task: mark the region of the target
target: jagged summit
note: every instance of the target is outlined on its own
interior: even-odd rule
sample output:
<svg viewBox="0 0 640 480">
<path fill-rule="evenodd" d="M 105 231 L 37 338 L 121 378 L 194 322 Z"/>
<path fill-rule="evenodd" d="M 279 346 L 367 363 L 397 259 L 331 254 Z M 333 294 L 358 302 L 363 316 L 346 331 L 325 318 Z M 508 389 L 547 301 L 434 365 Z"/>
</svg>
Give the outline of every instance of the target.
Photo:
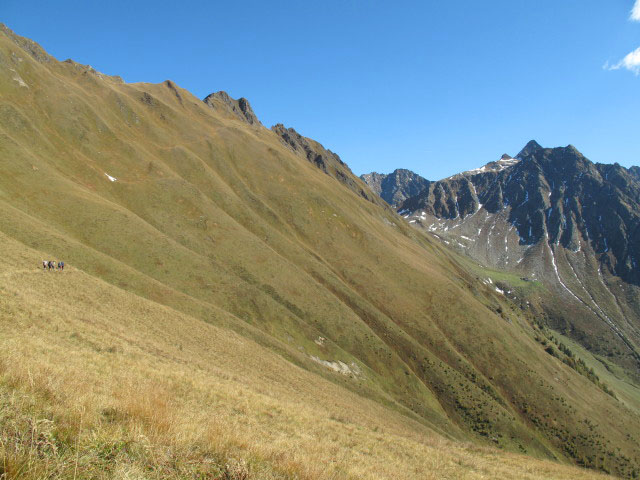
<svg viewBox="0 0 640 480">
<path fill-rule="evenodd" d="M 520 159 L 524 157 L 535 153 L 544 149 L 538 142 L 534 140 L 530 140 L 522 150 L 517 154 L 515 158 Z"/>
<path fill-rule="evenodd" d="M 327 174 L 331 164 L 338 165 L 342 167 L 346 166 L 339 156 L 330 150 L 325 148 L 317 142 L 301 135 L 293 128 L 287 128 L 281 122 L 271 127 L 272 131 L 277 134 L 286 145 L 297 153 L 301 153 Z"/>
<path fill-rule="evenodd" d="M 410 197 L 416 195 L 428 186 L 430 182 L 421 176 L 407 169 L 397 169 L 389 174 L 380 174 L 376 172 L 361 175 L 360 177 L 375 193 L 379 195 L 388 203 L 393 206 L 397 206 Z"/>
<path fill-rule="evenodd" d="M 547 173 L 551 170 L 559 170 L 566 173 L 567 169 L 577 171 L 587 170 L 591 169 L 591 163 L 575 146 L 570 144 L 565 147 L 545 148 L 539 145 L 535 140 L 531 140 L 518 154 L 515 159 L 519 161 L 526 161 L 528 164 L 532 162 L 538 165 Z"/>
<path fill-rule="evenodd" d="M 418 195 L 408 199 L 398 207 L 398 211 L 412 224 L 426 229 L 447 244 L 453 245 L 480 263 L 541 281 L 561 299 L 557 305 L 572 305 L 583 312 L 567 314 L 564 307 L 546 305 L 545 310 L 563 325 L 570 323 L 570 331 L 589 348 L 594 348 L 593 331 L 616 347 L 607 352 L 608 358 L 637 372 L 640 366 L 640 355 L 638 329 L 627 326 L 640 316 L 640 306 L 637 301 L 640 284 L 640 167 L 625 168 L 617 164 L 593 163 L 574 146 L 544 148 L 532 139 L 514 159 L 502 158 L 481 168 L 433 183 Z"/>
<path fill-rule="evenodd" d="M 362 197 L 376 204 L 383 204 L 378 195 L 372 194 L 360 180 L 355 177 L 348 166 L 343 162 L 339 156 L 316 141 L 301 135 L 293 128 L 287 128 L 283 124 L 279 123 L 271 127 L 271 130 L 279 137 L 281 142 L 298 155 L 306 159 L 326 174 L 335 178 L 350 189 Z"/>
<path fill-rule="evenodd" d="M 203 99 L 204 103 L 215 109 L 222 109 L 227 111 L 240 120 L 250 125 L 263 126 L 255 114 L 249 102 L 246 98 L 242 97 L 236 100 L 229 96 L 227 92 L 223 91 L 218 91 L 209 95 Z"/>
<path fill-rule="evenodd" d="M 582 249 L 586 243 L 600 256 L 611 272 L 630 282 L 639 283 L 640 277 L 636 265 L 640 255 L 640 240 L 635 240 L 640 222 L 640 186 L 635 172 L 618 165 L 595 164 L 582 155 L 574 146 L 551 148 L 542 148 L 536 141 L 530 141 L 515 159 L 503 159 L 435 183 L 431 189 L 405 201 L 401 208 L 409 212 L 424 211 L 440 218 L 457 219 L 472 214 L 482 207 L 491 215 L 507 212 L 508 220 L 518 234 L 522 245 L 533 245 L 546 239 L 572 251 Z"/>
</svg>

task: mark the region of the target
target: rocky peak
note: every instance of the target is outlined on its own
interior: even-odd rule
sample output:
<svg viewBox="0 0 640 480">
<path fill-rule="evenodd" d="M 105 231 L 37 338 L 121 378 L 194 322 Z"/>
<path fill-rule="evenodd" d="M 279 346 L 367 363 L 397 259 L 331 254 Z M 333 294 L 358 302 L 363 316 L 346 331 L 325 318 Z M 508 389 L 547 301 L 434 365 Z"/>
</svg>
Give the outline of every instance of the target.
<svg viewBox="0 0 640 480">
<path fill-rule="evenodd" d="M 398 208 L 403 212 L 422 212 L 444 220 L 464 219 L 483 208 L 487 215 L 503 215 L 518 234 L 521 245 L 536 245 L 541 242 L 563 247 L 569 251 L 579 251 L 586 242 L 602 263 L 607 265 L 610 271 L 631 283 L 640 284 L 640 273 L 636 266 L 640 258 L 640 185 L 636 170 L 632 171 L 615 164 L 594 164 L 572 146 L 545 149 L 531 140 L 513 161 L 503 158 L 486 166 L 433 183 L 428 189 L 402 203 Z"/>
<path fill-rule="evenodd" d="M 516 156 L 517 159 L 523 159 L 544 149 L 534 140 L 530 140 L 526 145 Z"/>
<path fill-rule="evenodd" d="M 379 195 L 388 203 L 393 206 L 399 205 L 408 198 L 416 195 L 426 188 L 427 188 L 430 182 L 416 173 L 406 169 L 397 169 L 390 174 L 381 174 L 374 172 L 359 176 L 375 193 Z"/>
<path fill-rule="evenodd" d="M 326 172 L 326 162 L 323 162 L 321 157 L 333 157 L 333 159 L 343 164 L 337 155 L 330 151 L 323 148 L 324 152 L 320 152 L 318 148 L 314 148 L 313 141 L 299 134 L 295 129 L 286 127 L 280 123 L 271 127 L 271 130 L 276 133 L 287 146 L 296 152 L 302 154 L 315 163 L 320 168 Z"/>
<path fill-rule="evenodd" d="M 616 358 L 622 363 L 638 369 L 640 354 L 634 345 L 637 328 L 623 330 L 639 317 L 640 259 L 640 167 L 625 168 L 617 164 L 594 164 L 573 146 L 545 148 L 531 140 L 514 160 L 505 156 L 480 168 L 432 183 L 418 195 L 407 199 L 396 210 L 411 224 L 432 233 L 436 239 L 487 266 L 519 273 L 521 277 L 540 281 L 562 298 L 558 307 L 542 307 L 562 325 L 569 325 L 578 342 L 594 329 L 594 325 L 604 325 L 604 332 L 623 354 Z M 581 309 L 583 313 L 577 316 L 574 309 Z"/>
<path fill-rule="evenodd" d="M 562 182 L 574 176 L 588 174 L 595 175 L 596 171 L 594 164 L 572 145 L 565 147 L 531 149 L 527 150 L 527 147 L 518 155 L 530 169 L 536 169 L 549 178 Z"/>
<path fill-rule="evenodd" d="M 231 97 L 224 91 L 219 91 L 206 96 L 203 102 L 215 110 L 220 110 L 228 112 L 240 120 L 250 125 L 263 126 L 255 114 L 249 102 L 246 98 L 242 97 L 236 100 Z"/>
</svg>

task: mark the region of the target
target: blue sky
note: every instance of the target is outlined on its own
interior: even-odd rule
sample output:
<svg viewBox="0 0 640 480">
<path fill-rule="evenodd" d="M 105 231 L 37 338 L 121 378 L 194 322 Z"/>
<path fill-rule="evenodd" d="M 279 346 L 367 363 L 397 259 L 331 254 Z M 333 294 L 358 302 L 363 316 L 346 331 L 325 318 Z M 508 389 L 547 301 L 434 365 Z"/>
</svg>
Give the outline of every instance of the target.
<svg viewBox="0 0 640 480">
<path fill-rule="evenodd" d="M 0 0 L 0 19 L 16 32 L 35 40 L 58 59 L 72 58 L 105 73 L 121 75 L 127 82 L 172 80 L 201 98 L 214 91 L 225 90 L 235 97 L 246 96 L 265 125 L 283 122 L 338 153 L 358 175 L 373 170 L 387 173 L 398 167 L 411 169 L 432 180 L 496 160 L 502 153 L 516 154 L 531 138 L 546 146 L 574 145 L 594 161 L 640 165 L 640 49 L 640 2 L 633 16 L 634 0 L 487 0 L 387 2 L 349 0 L 314 2 L 125 1 L 37 0 Z"/>
</svg>

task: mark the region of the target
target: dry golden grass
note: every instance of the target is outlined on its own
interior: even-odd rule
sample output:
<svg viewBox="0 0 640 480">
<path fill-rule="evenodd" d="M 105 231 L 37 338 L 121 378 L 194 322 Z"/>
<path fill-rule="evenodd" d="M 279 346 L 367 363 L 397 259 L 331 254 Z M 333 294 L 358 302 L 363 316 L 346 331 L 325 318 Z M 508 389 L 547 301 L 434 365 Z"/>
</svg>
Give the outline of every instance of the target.
<svg viewBox="0 0 640 480">
<path fill-rule="evenodd" d="M 388 478 L 460 479 L 465 478 L 578 479 L 602 477 L 592 472 L 448 440 L 409 419 L 289 363 L 277 355 L 240 336 L 120 290 L 71 267 L 61 275 L 28 268 L 40 255 L 0 234 L 0 247 L 11 259 L 0 276 L 0 453 L 5 478 L 191 478 L 260 479 L 293 478 L 305 479 Z"/>
</svg>

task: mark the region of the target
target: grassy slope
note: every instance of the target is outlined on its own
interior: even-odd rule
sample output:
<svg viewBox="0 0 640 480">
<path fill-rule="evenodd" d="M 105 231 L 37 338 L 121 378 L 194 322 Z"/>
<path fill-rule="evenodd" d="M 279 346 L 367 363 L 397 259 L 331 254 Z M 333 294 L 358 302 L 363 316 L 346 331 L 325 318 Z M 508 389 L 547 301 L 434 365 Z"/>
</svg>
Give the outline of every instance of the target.
<svg viewBox="0 0 640 480">
<path fill-rule="evenodd" d="M 124 85 L 72 64 L 37 62 L 5 35 L 0 35 L 0 196 L 3 251 L 31 252 L 12 264 L 17 277 L 4 277 L 5 288 L 25 293 L 35 279 L 46 281 L 39 302 L 85 292 L 64 304 L 92 313 L 100 297 L 110 310 L 125 303 L 118 295 L 143 303 L 149 312 L 137 316 L 123 309 L 118 323 L 78 313 L 76 324 L 96 322 L 101 325 L 43 336 L 41 329 L 11 328 L 10 322 L 22 315 L 36 299 L 5 298 L 6 345 L 2 354 L 9 377 L 31 357 L 33 368 L 49 368 L 62 393 L 74 388 L 63 382 L 67 374 L 91 396 L 99 382 L 109 382 L 109 347 L 92 339 L 83 348 L 81 339 L 127 333 L 124 346 L 141 348 L 139 378 L 166 356 L 167 336 L 179 338 L 170 349 L 185 352 L 168 361 L 178 374 L 171 388 L 187 389 L 190 361 L 222 347 L 197 329 L 210 328 L 247 344 L 247 360 L 230 363 L 218 373 L 232 377 L 243 362 L 254 374 L 237 379 L 235 389 L 252 391 L 258 369 L 276 375 L 262 388 L 273 389 L 294 373 L 305 376 L 292 390 L 305 393 L 294 406 L 276 396 L 285 417 L 305 405 L 328 409 L 336 398 L 351 398 L 355 408 L 337 404 L 335 413 L 387 408 L 379 416 L 393 418 L 399 437 L 424 442 L 425 431 L 455 439 L 484 441 L 542 457 L 579 460 L 589 465 L 628 474 L 638 460 L 637 444 L 626 435 L 640 428 L 638 416 L 542 350 L 523 321 L 507 322 L 486 306 L 503 300 L 477 285 L 473 276 L 389 211 L 364 200 L 283 147 L 273 133 L 222 116 L 171 83 Z M 76 283 L 59 292 L 56 277 L 30 276 L 42 256 L 62 258 L 75 267 Z M 273 456 L 287 448 L 266 437 L 260 441 L 247 437 L 240 443 L 274 466 Z M 251 409 L 250 429 L 287 431 L 284 420 L 275 427 Z M 341 376 L 310 358 L 349 364 L 353 374 Z M 89 376 L 72 357 L 92 345 L 86 361 L 97 365 Z M 403 458 L 394 448 L 393 460 L 420 468 L 421 454 Z M 357 455 L 359 442 L 341 437 L 344 455 Z M 301 448 L 299 464 L 313 469 L 313 455 Z M 32 396 L 29 380 L 7 384 Z M 296 421 L 302 433 L 313 425 L 310 415 Z M 59 354 L 22 347 L 32 343 L 48 346 Z M 44 309 L 42 321 L 56 319 L 59 308 L 47 315 Z M 206 398 L 213 386 L 205 382 L 199 387 Z M 102 401 L 114 401 L 118 395 L 107 390 Z M 279 367 L 265 367 L 266 358 L 277 359 Z M 164 343 L 154 350 L 142 347 L 155 341 Z M 18 274 L 24 273 L 23 285 L 16 290 Z M 172 313 L 164 320 L 156 319 L 160 311 Z M 228 409 L 236 401 L 230 396 L 223 402 Z M 19 86 L 15 73 L 29 86 Z M 143 317 L 148 327 L 133 323 Z M 369 417 L 359 424 L 375 425 Z M 119 180 L 108 182 L 105 172 Z"/>
<path fill-rule="evenodd" d="M 477 446 L 446 440 L 421 424 L 296 366 L 246 338 L 119 289 L 72 267 L 63 274 L 45 273 L 32 267 L 32 258 L 42 254 L 0 234 L 0 244 L 8 257 L 0 280 L 0 344 L 3 354 L 0 366 L 0 416 L 3 436 L 0 451 L 9 478 L 45 476 L 91 478 L 150 478 L 197 477 L 206 471 L 219 473 L 248 470 L 256 478 L 390 478 L 406 477 L 437 478 L 600 478 L 595 474 Z"/>
<path fill-rule="evenodd" d="M 525 280 L 516 273 L 488 268 L 480 265 L 467 256 L 448 252 L 458 262 L 475 274 L 478 281 L 486 281 L 491 278 L 493 284 L 488 285 L 489 289 L 499 288 L 512 293 L 505 295 L 509 299 L 501 304 L 489 301 L 486 305 L 495 310 L 504 308 L 505 316 L 511 317 L 518 316 L 526 318 L 529 324 L 534 327 L 533 336 L 540 335 L 540 326 L 545 324 L 548 320 L 544 318 L 548 313 L 549 305 L 553 301 L 559 304 L 551 306 L 562 310 L 562 315 L 572 317 L 566 305 L 560 304 L 553 292 L 541 282 L 537 281 Z M 623 402 L 633 412 L 640 415 L 640 391 L 634 378 L 630 376 L 628 371 L 618 365 L 605 356 L 598 355 L 586 349 L 576 341 L 556 330 L 546 332 L 568 347 L 576 356 L 584 361 L 588 368 L 593 368 L 596 375 L 607 385 L 612 387 L 619 401 Z M 597 330 L 592 336 L 598 341 L 604 342 L 604 335 L 598 335 Z M 575 315 L 585 315 L 584 311 L 577 311 Z"/>
</svg>

